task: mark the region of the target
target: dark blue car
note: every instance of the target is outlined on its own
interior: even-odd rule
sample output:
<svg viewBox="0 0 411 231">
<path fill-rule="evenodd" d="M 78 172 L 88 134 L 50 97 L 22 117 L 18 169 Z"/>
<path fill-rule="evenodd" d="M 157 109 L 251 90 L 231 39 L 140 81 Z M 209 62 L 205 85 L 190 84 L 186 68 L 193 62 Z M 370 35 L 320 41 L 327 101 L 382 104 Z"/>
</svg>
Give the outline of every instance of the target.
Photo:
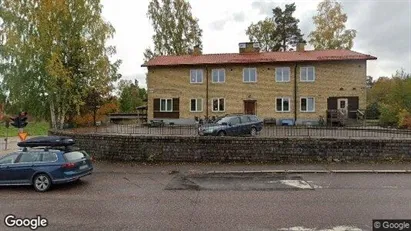
<svg viewBox="0 0 411 231">
<path fill-rule="evenodd" d="M 85 151 L 75 150 L 67 146 L 60 148 L 56 147 L 59 145 L 46 145 L 52 147 L 38 148 L 32 148 L 43 145 L 30 144 L 31 139 L 26 143 L 20 141 L 19 146 L 25 146 L 23 150 L 8 154 L 0 158 L 0 186 L 23 185 L 33 185 L 35 190 L 41 192 L 45 192 L 54 184 L 66 183 L 78 180 L 83 177 L 91 174 L 93 170 L 92 159 Z M 46 138 L 36 138 L 35 143 L 41 139 L 46 142 L 61 142 L 61 138 L 51 137 Z"/>
<path fill-rule="evenodd" d="M 243 115 L 229 115 L 219 119 L 217 122 L 203 125 L 199 128 L 198 132 L 200 136 L 232 136 L 249 135 L 254 136 L 263 129 L 263 121 L 259 119 L 254 115 Z"/>
</svg>

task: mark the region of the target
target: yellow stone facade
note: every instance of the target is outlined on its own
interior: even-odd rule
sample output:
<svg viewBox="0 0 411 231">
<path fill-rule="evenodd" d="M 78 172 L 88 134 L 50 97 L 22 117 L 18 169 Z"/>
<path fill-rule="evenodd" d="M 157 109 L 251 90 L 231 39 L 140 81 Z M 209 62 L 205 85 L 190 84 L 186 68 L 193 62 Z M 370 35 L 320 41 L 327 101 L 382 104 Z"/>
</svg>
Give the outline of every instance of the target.
<svg viewBox="0 0 411 231">
<path fill-rule="evenodd" d="M 155 98 L 179 98 L 179 118 L 186 119 L 192 119 L 196 116 L 200 117 L 209 116 L 219 116 L 234 113 L 244 113 L 244 100 L 256 100 L 256 114 L 259 118 L 294 119 L 295 115 L 295 104 L 297 104 L 297 121 L 311 120 L 316 121 L 321 114 L 326 118 L 327 102 L 328 97 L 348 97 L 352 96 L 359 97 L 359 109 L 365 109 L 366 103 L 366 60 L 356 61 L 329 61 L 297 63 L 284 63 L 237 65 L 228 65 L 220 66 L 216 65 L 200 66 L 148 67 L 147 87 L 148 91 L 148 119 L 153 120 L 153 103 Z M 315 112 L 300 112 L 300 101 L 300 97 L 315 97 Z M 290 67 L 290 82 L 276 82 L 274 70 L 278 67 Z M 301 82 L 300 77 L 301 67 L 314 66 L 315 74 L 315 82 Z M 243 69 L 248 67 L 257 68 L 257 81 L 253 83 L 243 83 Z M 290 97 L 290 112 L 276 112 L 276 97 Z M 212 69 L 218 69 L 222 67 L 225 71 L 225 83 L 212 83 Z M 203 83 L 190 83 L 190 69 L 203 69 Z M 212 112 L 212 98 L 225 98 L 225 112 Z M 203 98 L 203 112 L 190 112 L 190 102 L 191 98 Z M 296 82 L 297 102 L 295 100 L 295 69 L 296 73 Z M 208 90 L 208 100 L 206 101 Z"/>
</svg>

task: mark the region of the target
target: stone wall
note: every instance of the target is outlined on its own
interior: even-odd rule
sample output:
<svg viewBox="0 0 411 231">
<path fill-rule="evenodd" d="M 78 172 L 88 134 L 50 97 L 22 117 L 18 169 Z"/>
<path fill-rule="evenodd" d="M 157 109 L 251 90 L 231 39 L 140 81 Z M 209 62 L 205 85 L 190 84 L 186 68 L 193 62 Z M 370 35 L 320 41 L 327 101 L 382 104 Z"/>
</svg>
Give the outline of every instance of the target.
<svg viewBox="0 0 411 231">
<path fill-rule="evenodd" d="M 140 136 L 96 134 L 75 134 L 59 132 L 50 132 L 50 135 L 61 135 L 70 136 L 76 139 L 78 146 L 87 151 L 95 158 L 101 160 L 134 161 L 199 162 L 211 162 L 230 161 L 271 162 L 275 161 L 294 162 L 323 161 L 368 161 L 401 160 L 407 161 L 411 160 L 411 140 L 388 140 L 366 139 L 330 139 L 296 138 L 266 138 L 244 137 L 202 137 Z"/>
</svg>

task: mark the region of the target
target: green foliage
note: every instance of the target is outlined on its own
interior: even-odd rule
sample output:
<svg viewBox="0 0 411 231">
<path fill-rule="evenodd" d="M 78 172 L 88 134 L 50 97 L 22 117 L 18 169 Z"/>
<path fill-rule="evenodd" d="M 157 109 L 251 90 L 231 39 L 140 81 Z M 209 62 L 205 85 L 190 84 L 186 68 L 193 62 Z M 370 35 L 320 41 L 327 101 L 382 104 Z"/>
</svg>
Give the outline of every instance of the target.
<svg viewBox="0 0 411 231">
<path fill-rule="evenodd" d="M 150 0 L 148 8 L 147 17 L 151 20 L 154 31 L 154 34 L 152 38 L 154 43 L 154 49 L 152 50 L 148 48 L 144 53 L 145 60 L 147 61 L 155 56 L 164 55 L 181 55 L 188 54 L 195 45 L 202 47 L 201 39 L 202 33 L 198 23 L 198 19 L 193 16 L 191 12 L 191 6 L 189 2 L 184 0 Z"/>
<path fill-rule="evenodd" d="M 50 127 L 49 123 L 45 121 L 29 121 L 28 125 L 24 128 L 24 131 L 28 133 L 29 136 L 33 136 L 48 135 L 48 131 Z M 6 137 L 8 134 L 8 137 L 17 137 L 18 135 L 18 129 L 10 125 L 8 129 L 6 128 L 4 123 L 0 123 L 0 137 Z"/>
<path fill-rule="evenodd" d="M 395 126 L 395 128 L 398 124 L 398 109 L 391 105 L 390 105 L 382 103 L 379 105 L 379 109 L 381 113 L 380 118 L 380 124 L 384 126 Z"/>
<path fill-rule="evenodd" d="M 408 119 L 408 113 L 411 113 L 411 75 L 406 73 L 403 69 L 395 73 L 391 78 L 383 77 L 379 78 L 368 91 L 368 108 L 373 108 L 374 111 L 379 111 L 381 114 L 379 119 L 381 124 L 387 126 L 392 126 L 407 127 Z"/>
<path fill-rule="evenodd" d="M 374 103 L 368 105 L 365 112 L 365 115 L 367 119 L 377 119 L 379 118 L 381 114 L 380 112 L 378 103 L 374 102 Z"/>
<path fill-rule="evenodd" d="M 1 23 L 0 28 L 0 70 L 3 74 L 3 86 L 9 94 L 9 101 L 11 105 L 17 105 L 32 114 L 44 117 L 48 109 L 53 128 L 62 127 L 67 114 L 71 108 L 78 109 L 82 105 L 90 89 L 97 89 L 103 96 L 113 90 L 113 82 L 117 81 L 120 77 L 117 73 L 120 64 L 119 60 L 113 63 L 108 59 L 117 52 L 114 47 L 106 47 L 106 41 L 114 35 L 114 28 L 101 17 L 102 6 L 99 0 L 78 0 L 74 1 L 56 0 L 29 0 L 25 1 L 3 0 L 0 10 Z"/>
<path fill-rule="evenodd" d="M 276 27 L 274 22 L 272 18 L 267 17 L 265 20 L 262 20 L 256 23 L 252 23 L 246 30 L 246 34 L 249 38 L 250 42 L 258 42 L 260 45 L 262 51 L 272 51 L 272 48 L 275 46 L 276 42 L 273 38 L 273 36 L 275 33 L 275 29 Z"/>
<path fill-rule="evenodd" d="M 353 41 L 356 36 L 357 31 L 352 29 L 346 30 L 345 28 L 345 24 L 347 21 L 347 15 L 343 12 L 342 5 L 338 2 L 334 0 L 324 0 L 318 4 L 317 11 L 319 12 L 313 18 L 316 29 L 309 34 L 309 43 L 313 45 L 316 50 L 331 49 L 351 49 L 354 43 Z"/>
<path fill-rule="evenodd" d="M 298 42 L 303 42 L 303 34 L 301 34 L 301 31 L 298 26 L 299 20 L 292 16 L 296 9 L 295 3 L 290 4 L 286 4 L 284 11 L 279 7 L 273 8 L 273 17 L 276 27 L 272 36 L 276 42 L 272 49 L 274 51 L 278 51 L 282 49 L 284 51 L 290 50 L 291 47 L 295 47 Z"/>
<path fill-rule="evenodd" d="M 120 111 L 123 112 L 134 112 L 136 111 L 136 107 L 144 105 L 143 100 L 147 98 L 146 93 L 146 92 L 144 88 L 140 89 L 138 85 L 138 82 L 133 83 L 129 81 L 122 80 L 119 85 L 120 93 L 120 97 L 119 101 L 120 105 Z"/>
<path fill-rule="evenodd" d="M 246 30 L 246 34 L 251 42 L 259 42 L 263 51 L 281 51 L 279 50 L 287 51 L 294 47 L 299 42 L 303 42 L 303 35 L 298 27 L 299 20 L 292 16 L 296 9 L 295 3 L 290 4 L 286 4 L 283 11 L 279 6 L 273 9 L 273 18 L 266 18 L 256 23 L 252 23 Z"/>
</svg>

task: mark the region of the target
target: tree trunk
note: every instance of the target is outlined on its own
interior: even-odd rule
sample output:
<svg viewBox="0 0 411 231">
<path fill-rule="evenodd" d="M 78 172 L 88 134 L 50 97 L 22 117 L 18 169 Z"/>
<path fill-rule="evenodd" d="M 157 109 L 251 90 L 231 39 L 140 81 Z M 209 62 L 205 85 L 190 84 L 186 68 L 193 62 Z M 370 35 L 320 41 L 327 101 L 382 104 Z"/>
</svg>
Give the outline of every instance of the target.
<svg viewBox="0 0 411 231">
<path fill-rule="evenodd" d="M 52 129 L 56 129 L 57 127 L 56 121 L 55 106 L 53 100 L 50 100 L 50 105 L 51 125 Z"/>
</svg>

